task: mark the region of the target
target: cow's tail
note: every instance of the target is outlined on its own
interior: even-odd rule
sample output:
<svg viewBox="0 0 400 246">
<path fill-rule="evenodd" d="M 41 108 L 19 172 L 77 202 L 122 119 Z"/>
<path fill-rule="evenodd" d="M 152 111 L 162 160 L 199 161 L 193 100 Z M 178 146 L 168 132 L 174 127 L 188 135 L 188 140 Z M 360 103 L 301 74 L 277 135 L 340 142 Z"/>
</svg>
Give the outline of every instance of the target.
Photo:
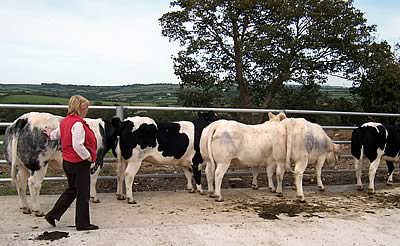
<svg viewBox="0 0 400 246">
<path fill-rule="evenodd" d="M 17 139 L 14 135 L 11 139 L 10 146 L 6 146 L 11 150 L 10 161 L 9 159 L 11 166 L 11 184 L 14 188 L 16 186 L 17 174 L 17 143 Z M 7 149 L 6 150 L 7 152 Z"/>
<path fill-rule="evenodd" d="M 209 129 L 208 132 L 206 144 L 207 150 L 207 155 L 209 159 L 209 162 L 211 174 L 215 175 L 215 171 L 216 167 L 215 162 L 212 151 L 212 139 L 215 132 L 219 124 L 218 123 L 214 123 L 212 124 L 211 124 Z"/>
<path fill-rule="evenodd" d="M 290 121 L 286 124 L 285 129 L 286 127 L 286 169 L 292 171 L 290 172 L 294 173 L 294 171 L 291 167 L 291 156 L 293 135 L 291 131 L 291 129 L 294 127 L 290 125 L 294 122 Z"/>
</svg>

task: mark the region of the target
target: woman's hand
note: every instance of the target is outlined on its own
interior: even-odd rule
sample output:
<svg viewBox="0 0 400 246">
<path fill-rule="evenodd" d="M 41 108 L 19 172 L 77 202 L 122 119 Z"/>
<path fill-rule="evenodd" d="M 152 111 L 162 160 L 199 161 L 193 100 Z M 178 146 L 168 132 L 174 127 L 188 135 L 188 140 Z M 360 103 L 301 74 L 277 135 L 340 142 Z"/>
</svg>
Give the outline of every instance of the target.
<svg viewBox="0 0 400 246">
<path fill-rule="evenodd" d="M 87 160 L 92 163 L 93 161 L 91 155 Z"/>
<path fill-rule="evenodd" d="M 44 130 L 43 131 L 49 138 L 54 129 L 52 128 L 50 128 L 46 126 Z"/>
</svg>

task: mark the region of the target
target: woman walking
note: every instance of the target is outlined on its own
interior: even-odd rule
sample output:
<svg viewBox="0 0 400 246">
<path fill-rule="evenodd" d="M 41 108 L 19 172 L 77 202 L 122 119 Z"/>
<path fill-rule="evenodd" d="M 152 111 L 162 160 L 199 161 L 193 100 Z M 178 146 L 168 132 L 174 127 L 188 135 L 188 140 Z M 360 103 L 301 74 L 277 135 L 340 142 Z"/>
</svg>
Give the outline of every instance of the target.
<svg viewBox="0 0 400 246">
<path fill-rule="evenodd" d="M 75 224 L 77 230 L 95 230 L 99 227 L 90 223 L 89 205 L 90 193 L 90 164 L 96 161 L 96 150 L 97 144 L 95 135 L 83 118 L 87 115 L 89 105 L 89 101 L 85 98 L 78 95 L 73 95 L 69 101 L 67 116 L 61 122 L 59 127 L 53 131 L 53 129 L 46 129 L 45 132 L 51 139 L 60 139 L 61 143 L 63 163 L 63 167 L 68 181 L 68 188 L 64 191 L 55 204 L 51 211 L 46 214 L 45 218 L 47 222 L 56 227 L 55 220 L 59 221 L 64 213 L 76 198 Z"/>
</svg>

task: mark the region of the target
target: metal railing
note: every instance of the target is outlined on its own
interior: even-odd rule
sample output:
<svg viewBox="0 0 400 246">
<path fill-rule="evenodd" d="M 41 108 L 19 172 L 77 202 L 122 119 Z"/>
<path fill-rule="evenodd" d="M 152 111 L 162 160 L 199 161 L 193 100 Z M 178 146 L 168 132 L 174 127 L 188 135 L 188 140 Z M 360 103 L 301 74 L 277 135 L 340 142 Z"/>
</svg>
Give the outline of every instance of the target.
<svg viewBox="0 0 400 246">
<path fill-rule="evenodd" d="M 111 110 L 116 110 L 116 115 L 122 119 L 124 118 L 124 110 L 138 110 L 171 111 L 210 111 L 228 113 L 262 113 L 275 112 L 273 113 L 283 112 L 287 114 L 301 114 L 305 115 L 309 114 L 313 115 L 317 114 L 322 115 L 337 115 L 360 116 L 367 116 L 400 117 L 400 114 L 386 113 L 374 113 L 356 112 L 334 111 L 304 110 L 271 109 L 258 109 L 236 108 L 226 108 L 186 107 L 164 107 L 142 106 L 90 106 L 90 109 Z M 47 109 L 67 109 L 68 105 L 40 105 L 18 104 L 0 104 L 0 110 L 6 108 L 24 108 Z M 163 177 L 165 178 L 184 177 L 184 174 L 180 173 L 173 173 L 169 174 L 141 174 L 137 175 L 138 178 L 143 177 Z M 328 130 L 352 130 L 357 127 L 351 126 L 322 126 L 323 129 Z M 66 180 L 66 177 L 45 177 L 44 180 L 59 181 Z M 6 127 L 12 124 L 11 122 L 0 122 L 0 127 Z M 115 179 L 115 176 L 99 176 L 99 179 Z M 347 140 L 340 141 L 333 141 L 338 144 L 348 144 L 351 142 Z M 11 181 L 11 178 L 0 178 L 0 182 L 7 182 Z M 250 172 L 234 172 L 235 175 L 242 174 L 240 175 L 251 174 Z M 107 162 L 112 162 L 115 158 L 109 158 L 104 161 Z M 351 155 L 342 155 L 341 158 L 351 158 Z M 7 162 L 4 160 L 0 160 L 0 165 Z M 338 172 L 337 170 L 331 172 Z"/>
</svg>

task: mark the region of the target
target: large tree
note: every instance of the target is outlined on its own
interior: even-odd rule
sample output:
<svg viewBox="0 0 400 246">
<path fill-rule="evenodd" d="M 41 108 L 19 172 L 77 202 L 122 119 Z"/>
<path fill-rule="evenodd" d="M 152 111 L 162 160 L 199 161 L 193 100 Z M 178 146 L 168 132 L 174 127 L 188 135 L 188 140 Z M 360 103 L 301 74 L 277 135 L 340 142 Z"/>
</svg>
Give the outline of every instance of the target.
<svg viewBox="0 0 400 246">
<path fill-rule="evenodd" d="M 362 65 L 358 71 L 358 75 L 354 77 L 353 92 L 359 96 L 361 100 L 361 105 L 364 111 L 371 112 L 375 112 L 400 113 L 400 57 L 391 51 L 391 46 L 385 41 L 378 43 L 374 43 L 368 47 L 366 54 L 363 58 Z M 400 47 L 398 43 L 395 49 L 398 51 Z M 386 119 L 378 119 L 382 121 Z"/>
<path fill-rule="evenodd" d="M 162 15 L 159 20 L 162 27 L 162 34 L 172 41 L 179 41 L 182 49 L 177 55 L 173 57 L 175 73 L 180 79 L 182 88 L 191 95 L 186 100 L 197 98 L 200 104 L 207 97 L 209 103 L 221 99 L 223 90 L 235 88 L 239 89 L 239 107 L 267 107 L 285 83 L 292 82 L 304 85 L 321 84 L 327 82 L 327 75 L 331 75 L 351 78 L 356 74 L 361 61 L 361 56 L 373 39 L 371 33 L 375 31 L 375 26 L 368 26 L 362 12 L 355 8 L 352 0 L 268 0 L 263 1 L 247 0 L 175 0 L 170 3 L 173 10 Z"/>
</svg>

